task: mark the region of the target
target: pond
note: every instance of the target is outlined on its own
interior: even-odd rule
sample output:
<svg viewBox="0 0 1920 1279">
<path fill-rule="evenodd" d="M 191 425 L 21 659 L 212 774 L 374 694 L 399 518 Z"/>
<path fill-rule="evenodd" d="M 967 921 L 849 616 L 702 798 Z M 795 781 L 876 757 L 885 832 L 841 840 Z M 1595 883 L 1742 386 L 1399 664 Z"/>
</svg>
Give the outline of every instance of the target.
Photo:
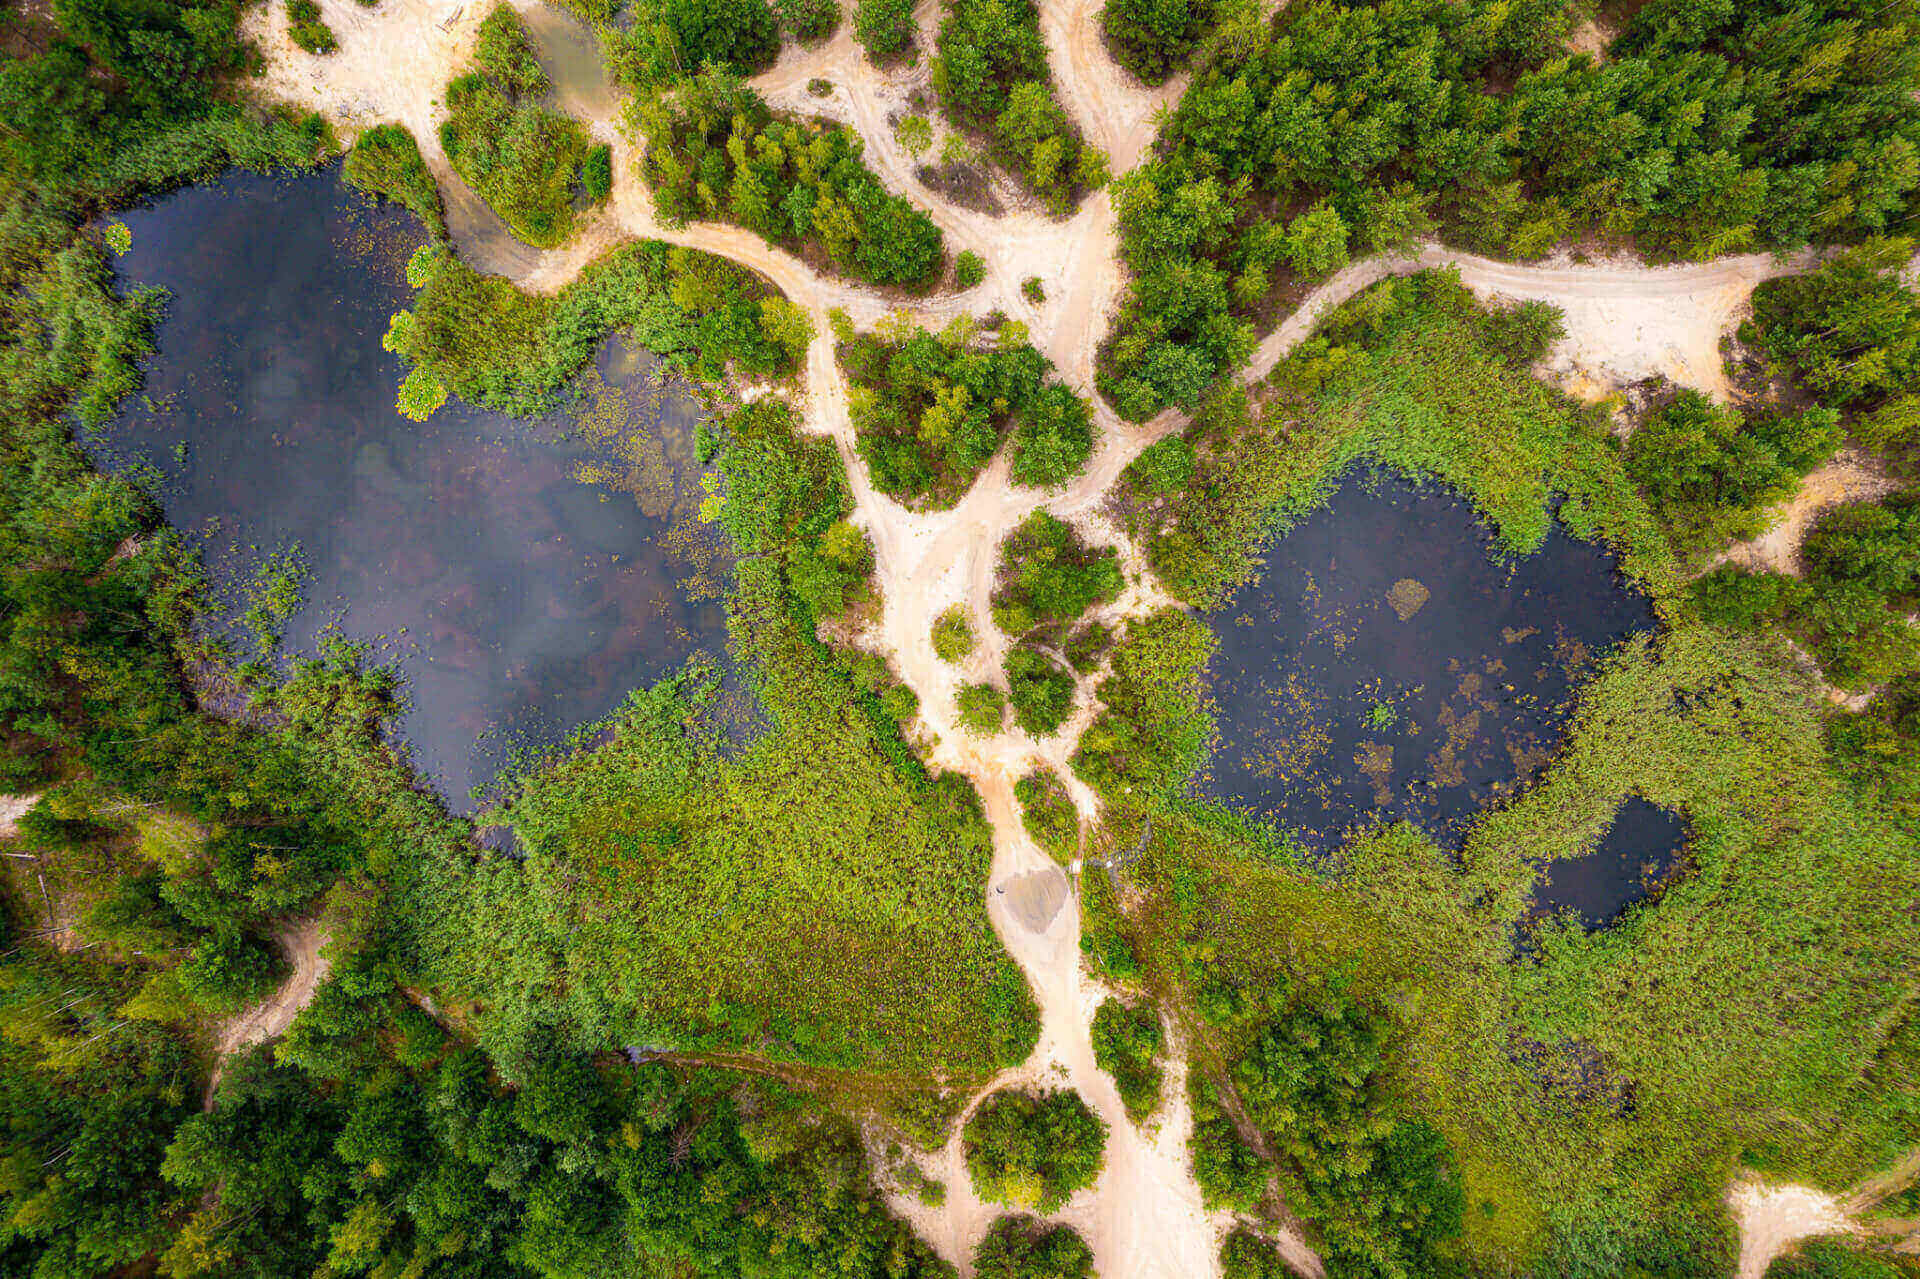
<svg viewBox="0 0 1920 1279">
<path fill-rule="evenodd" d="M 1533 781 L 1561 742 L 1576 689 L 1612 644 L 1657 625 L 1649 599 L 1621 583 L 1611 551 L 1554 530 L 1538 553 L 1502 562 L 1490 529 L 1463 499 L 1434 485 L 1420 486 L 1394 474 L 1367 472 L 1347 477 L 1327 503 L 1269 542 L 1260 574 L 1206 617 L 1221 642 L 1207 672 L 1216 725 L 1213 754 L 1197 788 L 1291 833 L 1308 851 L 1330 852 L 1354 829 L 1406 819 L 1456 849 L 1476 815 Z"/>
<path fill-rule="evenodd" d="M 410 705 L 398 728 L 418 767 L 457 808 L 473 786 L 485 786 L 514 746 L 546 744 L 613 709 L 628 692 L 701 652 L 723 654 L 729 557 L 717 534 L 696 519 L 701 489 L 691 438 L 700 407 L 658 381 L 649 355 L 607 342 L 565 412 L 528 422 L 450 402 L 423 424 L 400 417 L 393 404 L 403 362 L 380 346 L 391 313 L 411 304 L 403 264 L 422 238 L 417 221 L 392 205 L 375 205 L 337 180 L 337 167 L 293 178 L 234 174 L 125 213 L 134 247 L 118 264 L 123 279 L 172 291 L 142 394 L 86 442 L 106 465 L 153 467 L 170 521 L 201 548 L 217 590 L 240 609 L 263 562 L 292 547 L 306 572 L 306 605 L 285 627 L 286 650 L 311 654 L 328 631 L 378 643 L 406 675 Z"/>
<path fill-rule="evenodd" d="M 1622 805 L 1596 849 L 1582 856 L 1554 861 L 1543 868 L 1536 883 L 1532 915 L 1537 918 L 1565 911 L 1575 911 L 1583 927 L 1591 931 L 1612 924 L 1625 910 L 1665 883 L 1677 869 L 1689 834 L 1684 818 L 1632 795 Z"/>
</svg>

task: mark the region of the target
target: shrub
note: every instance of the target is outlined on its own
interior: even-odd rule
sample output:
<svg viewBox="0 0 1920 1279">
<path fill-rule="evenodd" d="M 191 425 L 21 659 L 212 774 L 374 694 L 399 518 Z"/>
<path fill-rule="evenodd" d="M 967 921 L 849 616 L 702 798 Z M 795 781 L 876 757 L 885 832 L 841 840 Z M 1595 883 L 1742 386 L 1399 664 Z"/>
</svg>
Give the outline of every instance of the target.
<svg viewBox="0 0 1920 1279">
<path fill-rule="evenodd" d="M 1005 658 L 1004 671 L 1009 684 L 1008 700 L 1012 706 L 1015 720 L 1022 730 L 1035 737 L 1052 735 L 1070 716 L 1076 684 L 1073 676 L 1062 668 L 1055 658 L 1030 645 L 1022 644 L 1011 649 Z"/>
<path fill-rule="evenodd" d="M 1011 449 L 1011 477 L 1015 484 L 1025 487 L 1050 488 L 1060 486 L 1084 471 L 1093 449 L 1094 436 L 1091 412 L 1087 402 L 1064 385 L 1055 384 L 1042 388 L 1014 431 Z"/>
<path fill-rule="evenodd" d="M 924 116 L 910 114 L 901 118 L 894 128 L 895 137 L 899 144 L 912 155 L 919 156 L 931 146 L 933 139 L 932 127 Z"/>
<path fill-rule="evenodd" d="M 343 164 L 343 176 L 351 185 L 401 204 L 419 216 L 435 238 L 444 239 L 446 234 L 440 192 L 420 153 L 415 139 L 406 127 L 398 124 L 382 124 L 365 130 L 356 139 Z"/>
<path fill-rule="evenodd" d="M 977 1279 L 1093 1279 L 1093 1257 L 1090 1247 L 1072 1228 L 1062 1225 L 1052 1227 L 1029 1215 L 1011 1215 L 998 1218 L 974 1250 L 974 1273 Z"/>
<path fill-rule="evenodd" d="M 338 47 L 337 39 L 329 26 L 323 20 L 318 5 L 312 0 L 286 0 L 286 10 L 289 20 L 289 36 L 297 46 L 311 54 L 322 55 L 335 51 Z"/>
<path fill-rule="evenodd" d="M 823 98 L 831 95 L 834 87 L 831 81 L 824 78 L 815 77 L 809 80 L 807 87 L 809 95 L 818 98 Z"/>
<path fill-rule="evenodd" d="M 1817 1237 L 1800 1241 L 1792 1250 L 1774 1260 L 1765 1273 L 1765 1279 L 1904 1279 L 1914 1273 L 1890 1257 L 1883 1259 L 1847 1241 Z"/>
<path fill-rule="evenodd" d="M 963 1151 L 976 1192 L 985 1200 L 1045 1213 L 1056 1212 L 1074 1192 L 1091 1186 L 1100 1172 L 1107 1133 L 1105 1125 L 1072 1090 L 1043 1093 L 1009 1090 L 991 1095 L 976 1111 L 963 1132 Z"/>
<path fill-rule="evenodd" d="M 1043 769 L 1019 779 L 1014 791 L 1022 806 L 1023 824 L 1031 838 L 1057 860 L 1064 864 L 1071 862 L 1078 853 L 1080 841 L 1080 824 L 1078 811 L 1060 778 L 1051 770 Z"/>
<path fill-rule="evenodd" d="M 897 60 L 912 48 L 915 35 L 912 0 L 857 0 L 854 21 L 856 39 L 867 49 L 870 60 L 881 63 Z"/>
<path fill-rule="evenodd" d="M 599 144 L 589 150 L 582 164 L 580 176 L 581 187 L 588 199 L 594 203 L 601 203 L 610 196 L 613 184 L 612 153 L 610 144 Z"/>
<path fill-rule="evenodd" d="M 539 61 L 531 36 L 516 10 L 503 0 L 497 4 L 480 25 L 474 57 L 480 68 L 514 97 L 539 96 L 551 88 L 551 81 Z"/>
<path fill-rule="evenodd" d="M 1711 623 L 1742 631 L 1754 630 L 1766 621 L 1778 622 L 1803 605 L 1809 596 L 1804 583 L 1788 575 L 1771 572 L 1754 572 L 1730 565 L 1723 565 L 1695 580 L 1691 588 L 1703 618 Z"/>
<path fill-rule="evenodd" d="M 999 733 L 1004 726 L 1006 701 L 1005 694 L 995 686 L 986 682 L 963 685 L 957 695 L 958 718 L 963 728 L 976 736 L 987 737 Z"/>
<path fill-rule="evenodd" d="M 964 290 L 974 288 L 984 280 L 985 266 L 983 259 L 974 251 L 966 250 L 959 254 L 955 262 L 955 276 L 958 287 Z"/>
<path fill-rule="evenodd" d="M 943 661 L 950 663 L 959 661 L 972 651 L 976 641 L 969 622 L 966 605 L 956 604 L 943 611 L 933 625 L 931 637 L 935 653 Z"/>
<path fill-rule="evenodd" d="M 1006 634 L 1017 638 L 1039 627 L 1058 627 L 1074 621 L 1090 608 L 1116 599 L 1124 584 L 1115 548 L 1093 548 L 1083 541 L 1072 526 L 1043 510 L 1036 510 L 1002 542 L 997 585 L 992 597 L 994 620 Z"/>
<path fill-rule="evenodd" d="M 1220 1252 L 1222 1279 L 1291 1279 L 1292 1272 L 1274 1244 L 1254 1234 L 1244 1226 L 1237 1226 L 1223 1241 Z"/>
<path fill-rule="evenodd" d="M 1164 1033 L 1160 1018 L 1150 1002 L 1131 1007 L 1109 998 L 1099 1006 L 1090 1028 L 1097 1065 L 1113 1077 L 1128 1114 L 1136 1124 L 1148 1117 L 1159 1105 L 1164 1074 L 1158 1060 L 1164 1049 Z"/>
<path fill-rule="evenodd" d="M 1022 281 L 1021 293 L 1028 301 L 1037 305 L 1043 303 L 1046 299 L 1045 289 L 1042 280 L 1037 276 L 1031 276 Z"/>
</svg>

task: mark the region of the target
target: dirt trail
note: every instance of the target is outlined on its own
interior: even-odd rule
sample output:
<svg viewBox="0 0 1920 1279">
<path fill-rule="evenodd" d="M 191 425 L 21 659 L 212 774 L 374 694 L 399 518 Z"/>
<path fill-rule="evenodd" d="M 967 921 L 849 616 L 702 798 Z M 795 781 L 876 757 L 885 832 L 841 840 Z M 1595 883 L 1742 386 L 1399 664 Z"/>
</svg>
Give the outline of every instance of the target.
<svg viewBox="0 0 1920 1279">
<path fill-rule="evenodd" d="M 207 1087 L 205 1106 L 210 1110 L 223 1071 L 225 1060 L 235 1053 L 281 1035 L 310 1000 L 330 969 L 330 960 L 319 953 L 330 939 L 317 917 L 291 922 L 276 932 L 273 939 L 294 970 L 273 996 L 230 1020 L 221 1028 L 216 1041 L 218 1060 Z"/>
<path fill-rule="evenodd" d="M 1740 1230 L 1741 1242 L 1736 1279 L 1761 1279 L 1772 1262 L 1803 1238 L 1825 1234 L 1851 1233 L 1852 1226 L 1840 1204 L 1827 1194 L 1806 1187 L 1790 1185 L 1767 1187 L 1754 1182 L 1736 1186 L 1727 1198 Z"/>
<path fill-rule="evenodd" d="M 1045 742 L 1013 731 L 978 740 L 958 729 L 953 698 L 960 682 L 996 678 L 1005 643 L 988 614 L 998 543 L 1025 516 L 1042 505 L 1122 552 L 1129 584 L 1107 617 L 1145 613 L 1165 601 L 1134 547 L 1099 514 L 1108 488 L 1138 451 L 1181 424 L 1172 411 L 1143 426 L 1124 423 L 1095 396 L 1099 443 L 1086 473 L 1057 493 L 1015 489 L 1003 454 L 951 511 L 916 514 L 875 491 L 858 456 L 826 321 L 829 308 L 842 308 L 862 327 L 876 323 L 895 303 L 869 289 L 817 273 L 743 229 L 711 223 L 664 229 L 636 172 L 632 145 L 605 107 L 587 123 L 615 148 L 615 192 L 569 246 L 544 252 L 517 245 L 452 173 L 438 145 L 439 93 L 468 55 L 485 2 L 390 0 L 370 10 L 351 0 L 318 0 L 342 47 L 327 59 L 310 58 L 290 45 L 281 6 L 250 11 L 248 28 L 268 51 L 265 93 L 324 112 L 348 137 L 372 123 L 393 119 L 411 128 L 446 196 L 456 245 L 476 264 L 543 291 L 560 288 L 594 257 L 626 237 L 653 237 L 723 255 L 763 274 L 815 320 L 801 407 L 808 429 L 834 439 L 845 461 L 858 522 L 871 535 L 885 610 L 861 641 L 886 655 L 919 698 L 934 767 L 960 769 L 979 786 L 996 839 L 987 903 L 994 928 L 1029 978 L 1041 1011 L 1042 1033 L 1034 1055 L 973 1099 L 1018 1082 L 1075 1087 L 1112 1130 L 1102 1179 L 1057 1215 L 1085 1234 L 1103 1276 L 1202 1279 L 1218 1274 L 1217 1243 L 1226 1219 L 1203 1211 L 1184 1148 L 1191 1121 L 1176 1059 L 1162 1113 L 1142 1131 L 1128 1123 L 1112 1081 L 1094 1066 L 1088 1030 L 1101 992 L 1083 978 L 1078 952 L 1079 903 L 1071 882 L 1024 833 L 1012 784 L 1037 763 L 1060 771 L 1084 815 L 1095 815 L 1095 798 L 1065 765 L 1096 709 L 1090 694 L 1100 672 L 1081 683 L 1072 719 Z M 953 252 L 971 248 L 988 264 L 984 284 L 963 294 L 935 294 L 907 308 L 924 325 L 999 308 L 1022 322 L 1068 383 L 1091 396 L 1095 355 L 1125 286 L 1109 196 L 1100 192 L 1063 220 L 1020 208 L 997 219 L 954 205 L 917 184 L 915 159 L 895 140 L 889 121 L 927 81 L 925 69 L 875 70 L 846 30 L 812 51 L 792 47 L 754 84 L 777 107 L 839 119 L 861 133 L 869 162 L 890 188 L 913 199 L 941 224 Z M 1614 387 L 1658 371 L 1705 390 L 1721 390 L 1717 343 L 1755 282 L 1793 266 L 1750 256 L 1702 266 L 1654 269 L 1632 264 L 1512 266 L 1426 244 L 1409 256 L 1361 261 L 1322 285 L 1259 348 L 1246 376 L 1260 378 L 1335 304 L 1386 275 L 1451 263 L 1479 295 L 1548 300 L 1566 310 L 1568 334 L 1548 363 L 1583 389 Z M 1097 0 L 1042 0 L 1041 19 L 1063 103 L 1123 172 L 1152 142 L 1155 109 L 1178 96 L 1179 82 L 1148 91 L 1111 63 L 1100 43 Z M 965 1275 L 972 1248 L 998 1211 L 975 1198 L 961 1162 L 957 1124 L 952 1140 L 926 1162 L 949 1194 L 938 1210 L 901 1196 L 894 1204 Z M 324 973 L 316 936 L 294 944 L 296 975 L 272 1002 L 227 1029 L 226 1049 L 281 1031 Z M 945 665 L 931 651 L 931 621 L 953 603 L 966 606 L 981 644 L 962 664 Z M 1281 1244 L 1299 1269 L 1317 1275 L 1318 1262 L 1302 1240 L 1288 1236 Z M 924 49 L 930 51 L 939 3 L 926 0 L 916 10 Z M 1018 287 L 1030 275 L 1042 279 L 1048 301 L 1029 304 Z M 1799 1221 L 1767 1199 L 1755 1222 Z M 824 99 L 807 92 L 816 77 L 834 84 Z"/>
</svg>

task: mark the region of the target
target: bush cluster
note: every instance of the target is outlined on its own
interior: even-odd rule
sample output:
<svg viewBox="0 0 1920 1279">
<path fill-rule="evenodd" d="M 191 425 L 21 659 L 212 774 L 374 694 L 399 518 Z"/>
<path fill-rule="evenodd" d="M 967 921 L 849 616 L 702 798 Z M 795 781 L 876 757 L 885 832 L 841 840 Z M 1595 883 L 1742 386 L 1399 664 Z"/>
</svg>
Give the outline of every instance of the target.
<svg viewBox="0 0 1920 1279">
<path fill-rule="evenodd" d="M 841 272 L 872 283 L 919 287 L 931 285 L 945 268 L 944 236 L 929 217 L 904 198 L 888 193 L 862 159 L 863 144 L 856 134 L 841 125 L 776 117 L 756 93 L 732 76 L 709 69 L 681 84 L 673 96 L 650 103 L 639 116 L 648 141 L 643 169 L 662 218 L 672 224 L 694 219 L 720 219 L 744 225 L 774 244 L 825 257 Z"/>
</svg>

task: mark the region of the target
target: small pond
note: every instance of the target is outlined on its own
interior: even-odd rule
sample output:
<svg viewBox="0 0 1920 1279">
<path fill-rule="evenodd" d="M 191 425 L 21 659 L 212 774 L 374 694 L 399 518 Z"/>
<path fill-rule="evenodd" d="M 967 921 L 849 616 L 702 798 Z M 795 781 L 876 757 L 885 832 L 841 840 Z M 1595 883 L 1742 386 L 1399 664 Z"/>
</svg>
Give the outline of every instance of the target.
<svg viewBox="0 0 1920 1279">
<path fill-rule="evenodd" d="M 1577 913 L 1583 927 L 1591 931 L 1611 924 L 1628 908 L 1667 881 L 1679 864 L 1688 835 L 1685 819 L 1636 796 L 1626 799 L 1596 849 L 1582 856 L 1554 861 L 1541 869 L 1536 885 L 1532 913 L 1536 918 L 1570 910 Z"/>
<path fill-rule="evenodd" d="M 1453 492 L 1381 472 L 1350 475 L 1328 502 L 1268 544 L 1263 570 L 1225 605 L 1205 615 L 1221 642 L 1207 672 L 1217 727 L 1212 758 L 1198 789 L 1294 834 L 1308 851 L 1330 852 L 1354 827 L 1406 819 L 1456 849 L 1476 815 L 1535 779 L 1562 739 L 1576 689 L 1612 644 L 1657 624 L 1649 599 L 1622 584 L 1611 551 L 1554 530 L 1538 553 L 1502 562 L 1489 527 Z"/>
<path fill-rule="evenodd" d="M 614 708 L 628 692 L 702 651 L 722 655 L 729 557 L 719 538 L 696 518 L 700 472 L 691 455 L 698 405 L 658 382 L 649 355 L 606 343 L 566 412 L 528 422 L 450 402 L 425 423 L 407 421 L 393 407 L 403 362 L 380 346 L 390 314 L 411 304 L 403 266 L 422 236 L 411 214 L 366 200 L 328 170 L 289 178 L 236 173 L 124 214 L 134 247 L 118 264 L 123 280 L 171 290 L 143 394 L 87 442 L 106 465 L 153 467 L 170 521 L 201 548 L 215 585 L 239 608 L 263 561 L 293 546 L 307 569 L 306 605 L 285 628 L 287 651 L 310 654 L 330 627 L 400 660 L 411 703 L 399 729 L 421 771 L 459 808 L 472 787 L 488 783 L 513 747 L 547 743 Z"/>
</svg>

